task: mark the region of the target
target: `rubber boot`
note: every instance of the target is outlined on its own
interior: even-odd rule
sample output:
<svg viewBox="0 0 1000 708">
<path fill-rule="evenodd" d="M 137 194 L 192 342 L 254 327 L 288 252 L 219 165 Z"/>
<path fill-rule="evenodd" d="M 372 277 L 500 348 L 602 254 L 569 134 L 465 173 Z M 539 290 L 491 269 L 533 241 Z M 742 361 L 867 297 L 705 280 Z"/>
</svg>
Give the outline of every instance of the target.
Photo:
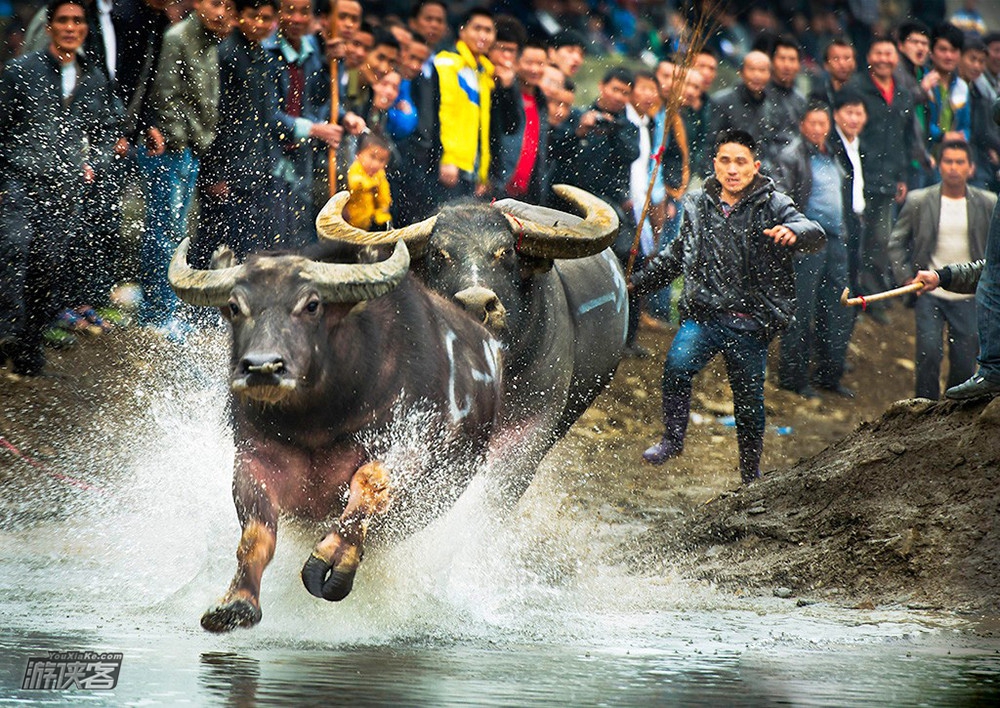
<svg viewBox="0 0 1000 708">
<path fill-rule="evenodd" d="M 647 449 L 643 454 L 643 459 L 651 464 L 660 465 L 668 460 L 681 454 L 683 448 L 690 407 L 690 395 L 671 394 L 663 393 L 662 407 L 665 430 L 663 437 L 660 441 Z"/>
<path fill-rule="evenodd" d="M 747 440 L 738 437 L 738 442 L 741 478 L 744 484 L 748 484 L 760 478 L 761 475 L 759 467 L 763 446 L 763 437 Z"/>
</svg>

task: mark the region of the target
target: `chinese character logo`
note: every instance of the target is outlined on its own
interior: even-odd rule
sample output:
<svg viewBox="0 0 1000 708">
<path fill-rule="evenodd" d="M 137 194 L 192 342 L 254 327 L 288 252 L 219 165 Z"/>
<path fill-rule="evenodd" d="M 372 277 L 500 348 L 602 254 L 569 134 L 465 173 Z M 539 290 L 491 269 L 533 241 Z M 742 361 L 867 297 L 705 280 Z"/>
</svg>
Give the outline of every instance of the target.
<svg viewBox="0 0 1000 708">
<path fill-rule="evenodd" d="M 114 689 L 117 684 L 123 656 L 121 653 L 67 652 L 51 654 L 47 657 L 29 657 L 21 689 L 30 690 L 109 690 Z"/>
</svg>

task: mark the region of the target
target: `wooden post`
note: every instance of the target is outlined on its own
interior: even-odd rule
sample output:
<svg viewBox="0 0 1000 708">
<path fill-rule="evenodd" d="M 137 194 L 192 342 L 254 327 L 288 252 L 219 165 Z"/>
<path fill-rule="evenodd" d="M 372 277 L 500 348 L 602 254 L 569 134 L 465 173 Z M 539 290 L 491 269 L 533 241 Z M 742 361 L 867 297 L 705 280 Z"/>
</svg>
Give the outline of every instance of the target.
<svg viewBox="0 0 1000 708">
<path fill-rule="evenodd" d="M 330 120 L 331 124 L 339 124 L 339 60 L 335 58 L 330 58 L 330 97 L 331 101 Z M 328 149 L 328 167 L 329 197 L 334 196 L 338 190 L 337 155 L 337 150 L 331 146 Z M 328 40 L 331 45 L 337 38 L 337 0 L 331 0 L 330 6 L 329 33 Z"/>
</svg>

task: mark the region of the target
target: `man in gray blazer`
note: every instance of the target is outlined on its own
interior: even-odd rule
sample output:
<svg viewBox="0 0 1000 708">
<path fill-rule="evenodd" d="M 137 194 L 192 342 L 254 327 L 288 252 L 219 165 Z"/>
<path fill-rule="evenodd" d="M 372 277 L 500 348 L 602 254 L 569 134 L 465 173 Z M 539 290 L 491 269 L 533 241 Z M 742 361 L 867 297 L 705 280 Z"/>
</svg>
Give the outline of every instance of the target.
<svg viewBox="0 0 1000 708">
<path fill-rule="evenodd" d="M 939 164 L 942 183 L 910 193 L 893 228 L 889 244 L 889 253 L 895 278 L 900 283 L 911 282 L 918 271 L 941 268 L 947 264 L 972 261 L 984 258 L 991 214 L 997 200 L 996 194 L 967 185 L 974 169 L 969 146 L 963 141 L 948 141 L 943 144 Z M 940 393 L 939 381 L 943 354 L 943 333 L 947 324 L 949 347 L 948 388 L 953 387 L 971 377 L 975 369 L 978 349 L 976 307 L 974 296 L 955 293 L 940 289 L 916 300 L 916 396 L 937 399 Z"/>
</svg>

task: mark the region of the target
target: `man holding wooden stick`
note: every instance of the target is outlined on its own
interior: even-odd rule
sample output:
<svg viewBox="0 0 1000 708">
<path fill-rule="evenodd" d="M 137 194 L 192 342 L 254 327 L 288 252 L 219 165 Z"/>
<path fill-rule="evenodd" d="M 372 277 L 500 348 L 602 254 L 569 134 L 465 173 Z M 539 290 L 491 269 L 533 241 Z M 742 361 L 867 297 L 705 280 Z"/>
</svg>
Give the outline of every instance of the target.
<svg viewBox="0 0 1000 708">
<path fill-rule="evenodd" d="M 943 142 L 938 165 L 942 183 L 909 193 L 893 229 L 889 242 L 889 253 L 897 283 L 910 282 L 918 271 L 984 258 L 988 226 L 997 198 L 993 193 L 967 185 L 975 169 L 971 159 L 971 150 L 967 142 L 954 140 Z M 951 388 L 970 378 L 974 372 L 978 346 L 976 330 L 976 303 L 972 295 L 941 289 L 917 300 L 914 310 L 916 319 L 916 397 L 936 399 L 940 396 L 940 377 L 943 358 L 943 334 L 947 325 L 949 348 L 949 368 L 947 386 Z"/>
</svg>

